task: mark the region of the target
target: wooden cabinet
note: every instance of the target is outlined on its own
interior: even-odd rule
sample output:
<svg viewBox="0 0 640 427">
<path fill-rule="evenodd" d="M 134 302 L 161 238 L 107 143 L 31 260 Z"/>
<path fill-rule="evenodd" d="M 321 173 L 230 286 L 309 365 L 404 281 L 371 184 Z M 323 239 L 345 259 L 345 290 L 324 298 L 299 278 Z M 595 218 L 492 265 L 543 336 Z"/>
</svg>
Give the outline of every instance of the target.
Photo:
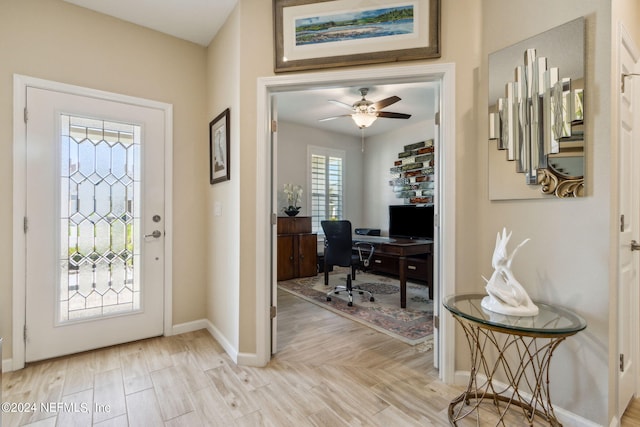
<svg viewBox="0 0 640 427">
<path fill-rule="evenodd" d="M 311 232 L 311 217 L 278 217 L 277 226 L 277 279 L 278 281 L 301 277 L 315 276 L 317 273 L 317 235 Z"/>
<path fill-rule="evenodd" d="M 311 217 L 277 217 L 277 234 L 280 235 L 299 234 L 308 233 L 312 233 Z"/>
</svg>

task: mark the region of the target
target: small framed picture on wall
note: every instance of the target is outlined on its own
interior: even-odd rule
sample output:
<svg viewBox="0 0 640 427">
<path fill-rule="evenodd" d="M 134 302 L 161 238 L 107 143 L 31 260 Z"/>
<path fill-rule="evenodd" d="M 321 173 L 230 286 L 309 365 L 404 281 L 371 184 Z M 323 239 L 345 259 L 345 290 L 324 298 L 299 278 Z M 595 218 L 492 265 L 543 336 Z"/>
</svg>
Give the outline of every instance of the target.
<svg viewBox="0 0 640 427">
<path fill-rule="evenodd" d="M 228 108 L 210 122 L 209 126 L 210 142 L 210 183 L 213 184 L 229 180 L 230 178 L 230 109 Z"/>
</svg>

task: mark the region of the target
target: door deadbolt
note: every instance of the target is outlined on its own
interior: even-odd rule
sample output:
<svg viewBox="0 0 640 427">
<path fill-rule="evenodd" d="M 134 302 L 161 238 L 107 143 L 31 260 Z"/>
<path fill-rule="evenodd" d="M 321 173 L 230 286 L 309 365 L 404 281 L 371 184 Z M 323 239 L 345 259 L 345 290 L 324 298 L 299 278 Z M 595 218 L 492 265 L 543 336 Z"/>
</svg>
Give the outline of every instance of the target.
<svg viewBox="0 0 640 427">
<path fill-rule="evenodd" d="M 153 222 L 157 223 L 161 221 L 161 216 L 157 214 L 152 217 Z"/>
<path fill-rule="evenodd" d="M 631 240 L 630 247 L 631 245 L 631 251 L 636 251 L 640 250 L 640 244 L 635 240 Z"/>
</svg>

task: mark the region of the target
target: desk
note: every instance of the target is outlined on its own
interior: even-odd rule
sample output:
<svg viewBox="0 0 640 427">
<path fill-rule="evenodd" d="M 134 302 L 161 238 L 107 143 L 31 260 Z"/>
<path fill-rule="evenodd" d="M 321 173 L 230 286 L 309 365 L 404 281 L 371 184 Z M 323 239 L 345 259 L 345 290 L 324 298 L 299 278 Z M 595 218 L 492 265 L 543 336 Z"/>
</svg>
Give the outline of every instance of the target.
<svg viewBox="0 0 640 427">
<path fill-rule="evenodd" d="M 399 276 L 400 286 L 400 302 L 401 308 L 406 308 L 406 281 L 408 277 L 426 281 L 429 289 L 429 298 L 433 300 L 433 285 L 432 255 L 433 240 L 417 240 L 361 235 L 354 235 L 352 239 L 354 243 L 363 242 L 372 244 L 375 248 L 374 255 L 369 267 L 373 270 L 377 270 Z"/>
<path fill-rule="evenodd" d="M 539 309 L 539 315 L 528 317 L 508 316 L 488 311 L 481 307 L 482 298 L 487 295 L 473 294 L 449 296 L 444 302 L 444 307 L 451 312 L 463 329 L 467 339 L 471 356 L 471 366 L 469 383 L 466 391 L 452 401 L 449 406 L 449 418 L 451 425 L 456 426 L 458 421 L 475 412 L 478 425 L 480 404 L 485 400 L 494 407 L 498 422 L 494 425 L 505 425 L 504 418 L 509 409 L 520 407 L 528 425 L 532 425 L 535 415 L 543 417 L 551 426 L 561 426 L 554 413 L 549 393 L 549 369 L 551 357 L 556 347 L 566 338 L 586 328 L 585 320 L 570 311 L 551 305 L 535 302 Z M 493 380 L 496 373 L 501 373 L 508 383 L 504 386 Z M 521 386 L 526 386 L 526 390 L 520 390 Z"/>
</svg>

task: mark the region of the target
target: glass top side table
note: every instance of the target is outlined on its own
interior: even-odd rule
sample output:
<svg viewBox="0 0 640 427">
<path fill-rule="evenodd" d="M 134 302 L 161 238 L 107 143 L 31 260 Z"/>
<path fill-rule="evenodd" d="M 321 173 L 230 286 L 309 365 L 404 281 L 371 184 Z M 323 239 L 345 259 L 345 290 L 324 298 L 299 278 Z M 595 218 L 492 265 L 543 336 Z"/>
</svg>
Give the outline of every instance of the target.
<svg viewBox="0 0 640 427">
<path fill-rule="evenodd" d="M 449 404 L 449 422 L 456 427 L 458 421 L 468 416 L 474 415 L 479 426 L 481 413 L 489 415 L 496 425 L 512 425 L 513 420 L 507 422 L 509 410 L 520 407 L 528 425 L 532 425 L 536 416 L 543 417 L 551 426 L 561 426 L 554 413 L 549 392 L 549 367 L 553 351 L 566 338 L 586 328 L 586 320 L 564 308 L 538 302 L 533 302 L 540 308 L 537 316 L 508 316 L 486 310 L 480 304 L 486 294 L 449 295 L 442 304 L 453 316 L 464 331 L 469 347 L 471 358 L 470 379 L 466 390 Z"/>
</svg>

